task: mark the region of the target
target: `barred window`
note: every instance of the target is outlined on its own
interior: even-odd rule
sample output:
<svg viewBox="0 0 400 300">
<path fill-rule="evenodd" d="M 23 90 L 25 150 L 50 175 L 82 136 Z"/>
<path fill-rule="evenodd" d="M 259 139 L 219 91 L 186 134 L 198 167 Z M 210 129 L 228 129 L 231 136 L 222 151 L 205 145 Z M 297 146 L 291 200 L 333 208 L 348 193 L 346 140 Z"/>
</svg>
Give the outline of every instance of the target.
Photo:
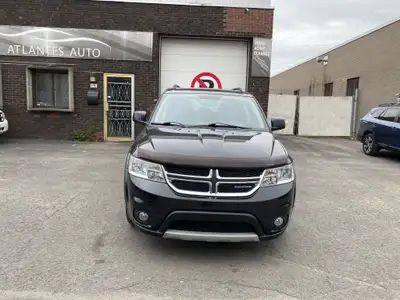
<svg viewBox="0 0 400 300">
<path fill-rule="evenodd" d="M 73 98 L 73 86 L 72 70 L 64 69 L 28 69 L 27 73 L 28 103 L 28 109 L 33 110 L 44 110 L 67 111 L 73 111 L 74 107 Z"/>
</svg>

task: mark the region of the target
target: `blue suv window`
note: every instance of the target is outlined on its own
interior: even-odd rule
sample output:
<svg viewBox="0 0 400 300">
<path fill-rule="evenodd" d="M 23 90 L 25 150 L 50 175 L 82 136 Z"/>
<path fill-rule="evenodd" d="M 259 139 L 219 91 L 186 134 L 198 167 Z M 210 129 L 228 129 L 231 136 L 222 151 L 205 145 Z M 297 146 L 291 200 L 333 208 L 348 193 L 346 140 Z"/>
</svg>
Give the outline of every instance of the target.
<svg viewBox="0 0 400 300">
<path fill-rule="evenodd" d="M 398 108 L 389 108 L 381 115 L 380 115 L 379 119 L 386 121 L 393 122 L 395 122 L 396 118 L 400 112 L 400 109 Z"/>
<path fill-rule="evenodd" d="M 385 109 L 375 109 L 371 111 L 370 114 L 371 116 L 375 118 L 379 117 L 384 110 Z"/>
</svg>

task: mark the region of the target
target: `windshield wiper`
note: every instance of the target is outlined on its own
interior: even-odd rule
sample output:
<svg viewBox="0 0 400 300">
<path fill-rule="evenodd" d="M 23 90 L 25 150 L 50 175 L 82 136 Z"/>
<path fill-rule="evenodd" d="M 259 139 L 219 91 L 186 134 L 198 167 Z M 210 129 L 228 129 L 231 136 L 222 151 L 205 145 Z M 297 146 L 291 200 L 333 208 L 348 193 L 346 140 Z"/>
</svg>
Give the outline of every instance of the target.
<svg viewBox="0 0 400 300">
<path fill-rule="evenodd" d="M 211 123 L 203 125 L 194 125 L 189 127 L 221 127 L 229 128 L 246 129 L 250 129 L 249 127 L 245 127 L 231 124 L 229 124 L 221 122 L 214 122 L 216 123 Z"/>
<path fill-rule="evenodd" d="M 170 126 L 174 126 L 187 127 L 187 126 L 183 124 L 178 122 L 171 121 L 169 122 L 153 122 L 149 124 L 152 125 L 157 125 Z"/>
</svg>

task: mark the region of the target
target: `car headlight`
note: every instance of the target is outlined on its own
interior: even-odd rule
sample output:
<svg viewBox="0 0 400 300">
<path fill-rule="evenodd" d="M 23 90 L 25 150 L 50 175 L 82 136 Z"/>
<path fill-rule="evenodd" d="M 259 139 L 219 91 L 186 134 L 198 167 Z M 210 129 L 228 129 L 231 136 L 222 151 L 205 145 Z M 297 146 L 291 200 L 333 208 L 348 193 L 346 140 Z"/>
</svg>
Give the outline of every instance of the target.
<svg viewBox="0 0 400 300">
<path fill-rule="evenodd" d="M 294 168 L 292 164 L 287 165 L 275 168 L 267 169 L 266 170 L 264 176 L 262 180 L 261 187 L 265 187 L 282 184 L 288 183 L 293 181 L 294 179 Z"/>
<path fill-rule="evenodd" d="M 165 182 L 165 180 L 163 170 L 161 165 L 147 161 L 143 160 L 132 155 L 130 155 L 128 164 L 128 170 L 131 175 L 134 176 L 154 181 L 161 182 Z"/>
</svg>

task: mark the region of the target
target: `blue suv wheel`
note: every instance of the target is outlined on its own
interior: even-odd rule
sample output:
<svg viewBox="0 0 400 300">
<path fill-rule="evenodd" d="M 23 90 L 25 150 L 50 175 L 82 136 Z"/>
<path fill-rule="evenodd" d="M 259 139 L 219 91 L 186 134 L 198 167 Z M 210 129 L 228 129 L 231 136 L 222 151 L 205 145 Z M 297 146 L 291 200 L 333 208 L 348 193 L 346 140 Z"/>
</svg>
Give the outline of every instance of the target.
<svg viewBox="0 0 400 300">
<path fill-rule="evenodd" d="M 377 154 L 378 151 L 377 146 L 375 142 L 374 135 L 371 133 L 365 135 L 362 142 L 363 144 L 363 152 L 367 155 L 373 156 Z"/>
</svg>

